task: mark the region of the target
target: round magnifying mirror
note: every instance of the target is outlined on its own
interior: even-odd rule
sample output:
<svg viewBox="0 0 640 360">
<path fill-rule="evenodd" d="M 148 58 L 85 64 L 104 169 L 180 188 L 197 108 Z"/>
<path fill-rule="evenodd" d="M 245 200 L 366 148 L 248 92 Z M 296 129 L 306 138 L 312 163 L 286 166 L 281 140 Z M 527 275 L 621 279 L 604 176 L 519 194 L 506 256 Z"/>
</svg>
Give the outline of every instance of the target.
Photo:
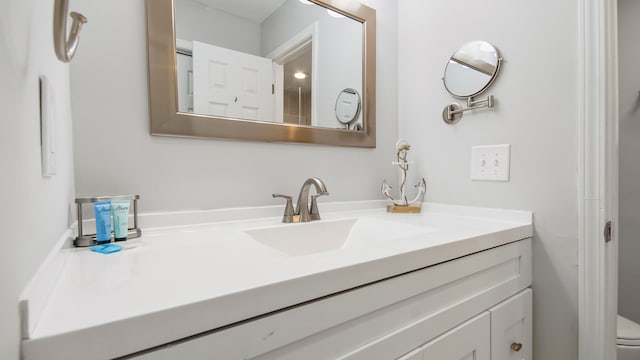
<svg viewBox="0 0 640 360">
<path fill-rule="evenodd" d="M 474 41 L 463 45 L 459 50 L 454 53 L 448 61 L 443 79 L 445 87 L 449 93 L 456 97 L 463 98 L 473 97 L 481 93 L 491 85 L 498 73 L 500 66 L 501 59 L 496 48 L 488 42 L 482 41 Z"/>
<path fill-rule="evenodd" d="M 335 106 L 335 112 L 337 120 L 342 124 L 346 125 L 348 130 L 348 127 L 357 120 L 361 110 L 361 99 L 359 93 L 355 89 L 347 88 L 340 92 L 337 98 Z"/>
</svg>

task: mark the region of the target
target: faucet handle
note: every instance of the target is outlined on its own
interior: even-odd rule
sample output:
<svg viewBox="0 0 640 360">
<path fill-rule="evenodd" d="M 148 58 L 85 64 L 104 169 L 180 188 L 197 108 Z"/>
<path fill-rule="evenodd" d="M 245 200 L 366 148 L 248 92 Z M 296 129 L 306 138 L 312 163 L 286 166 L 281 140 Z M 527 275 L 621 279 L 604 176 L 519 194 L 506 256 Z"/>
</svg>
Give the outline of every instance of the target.
<svg viewBox="0 0 640 360">
<path fill-rule="evenodd" d="M 317 202 L 317 198 L 320 196 L 329 195 L 329 193 L 327 192 L 322 192 L 311 196 L 311 208 L 309 214 L 310 220 L 314 221 L 317 220 L 321 220 L 318 207 Z"/>
<path fill-rule="evenodd" d="M 274 198 L 282 198 L 286 199 L 286 203 L 283 217 L 282 222 L 285 223 L 290 223 L 294 222 L 294 211 L 292 201 L 292 197 L 287 195 L 279 194 L 272 194 L 273 199 Z"/>
</svg>

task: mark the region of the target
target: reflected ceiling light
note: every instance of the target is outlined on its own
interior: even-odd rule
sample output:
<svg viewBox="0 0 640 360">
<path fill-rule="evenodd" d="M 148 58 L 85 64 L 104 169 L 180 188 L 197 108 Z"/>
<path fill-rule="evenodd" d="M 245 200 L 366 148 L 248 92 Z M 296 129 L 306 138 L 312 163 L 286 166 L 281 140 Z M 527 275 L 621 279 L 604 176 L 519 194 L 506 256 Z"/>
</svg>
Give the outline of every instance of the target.
<svg viewBox="0 0 640 360">
<path fill-rule="evenodd" d="M 345 18 L 345 16 L 332 10 L 328 9 L 327 8 L 327 13 L 331 16 L 335 18 Z"/>
<path fill-rule="evenodd" d="M 307 76 L 307 74 L 303 72 L 296 72 L 295 74 L 294 72 L 294 77 L 301 80 L 306 78 Z"/>
<path fill-rule="evenodd" d="M 300 3 L 307 5 L 312 5 L 315 4 L 307 0 L 299 0 Z"/>
<path fill-rule="evenodd" d="M 358 1 L 346 0 L 333 0 L 334 5 L 339 8 L 349 11 L 356 11 L 361 8 L 362 5 Z"/>
</svg>

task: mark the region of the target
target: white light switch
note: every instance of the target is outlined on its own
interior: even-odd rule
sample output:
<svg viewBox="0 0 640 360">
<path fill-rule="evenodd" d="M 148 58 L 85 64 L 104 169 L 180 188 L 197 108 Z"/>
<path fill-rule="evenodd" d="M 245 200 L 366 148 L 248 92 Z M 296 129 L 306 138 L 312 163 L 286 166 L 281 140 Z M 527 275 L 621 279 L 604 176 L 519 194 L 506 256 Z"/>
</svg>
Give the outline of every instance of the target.
<svg viewBox="0 0 640 360">
<path fill-rule="evenodd" d="M 56 174 L 56 157 L 55 134 L 55 109 L 54 92 L 48 79 L 43 74 L 40 78 L 40 112 L 41 120 L 41 149 L 42 175 L 46 177 L 50 177 Z"/>
<path fill-rule="evenodd" d="M 509 181 L 510 163 L 510 144 L 504 144 L 502 145 L 474 146 L 473 145 L 471 153 L 471 180 L 492 181 Z"/>
</svg>

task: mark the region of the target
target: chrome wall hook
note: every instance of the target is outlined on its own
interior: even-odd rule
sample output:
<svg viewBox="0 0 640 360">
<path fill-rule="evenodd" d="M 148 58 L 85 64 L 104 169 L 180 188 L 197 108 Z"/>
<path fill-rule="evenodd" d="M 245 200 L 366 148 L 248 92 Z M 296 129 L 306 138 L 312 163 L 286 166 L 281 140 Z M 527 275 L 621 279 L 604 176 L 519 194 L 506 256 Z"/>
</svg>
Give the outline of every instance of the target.
<svg viewBox="0 0 640 360">
<path fill-rule="evenodd" d="M 74 55 L 77 49 L 79 41 L 79 35 L 83 25 L 87 22 L 87 18 L 81 14 L 76 12 L 71 12 L 69 16 L 72 18 L 72 24 L 68 39 L 66 34 L 67 26 L 68 0 L 55 0 L 54 4 L 53 23 L 53 27 L 54 47 L 57 58 L 64 63 L 70 62 Z"/>
<path fill-rule="evenodd" d="M 463 112 L 470 110 L 478 109 L 483 108 L 493 108 L 495 103 L 494 102 L 494 95 L 489 95 L 486 99 L 482 100 L 473 100 L 473 97 L 467 97 L 467 108 L 463 108 L 462 106 L 457 103 L 453 103 L 446 106 L 443 111 L 442 116 L 445 123 L 449 124 L 453 124 L 457 122 L 462 118 Z"/>
</svg>

